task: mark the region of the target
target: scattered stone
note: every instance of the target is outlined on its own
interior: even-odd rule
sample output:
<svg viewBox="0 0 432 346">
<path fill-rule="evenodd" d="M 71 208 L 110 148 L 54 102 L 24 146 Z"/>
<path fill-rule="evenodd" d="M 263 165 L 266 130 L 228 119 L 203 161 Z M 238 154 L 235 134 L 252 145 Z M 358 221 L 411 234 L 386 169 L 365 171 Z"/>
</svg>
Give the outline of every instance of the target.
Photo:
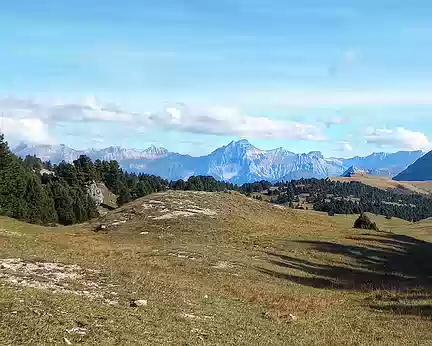
<svg viewBox="0 0 432 346">
<path fill-rule="evenodd" d="M 173 211 L 173 212 L 162 215 L 162 216 L 152 218 L 155 220 L 164 220 L 171 219 L 179 217 L 187 217 L 194 216 L 195 214 L 191 212 L 181 211 Z"/>
<path fill-rule="evenodd" d="M 226 269 L 233 268 L 234 266 L 234 265 L 226 261 L 222 261 L 218 262 L 215 266 L 214 264 L 213 268 L 220 269 Z"/>
<path fill-rule="evenodd" d="M 105 299 L 105 304 L 115 306 L 119 304 L 117 300 Z"/>
<path fill-rule="evenodd" d="M 183 313 L 180 315 L 184 318 L 191 319 L 202 320 L 206 320 L 213 319 L 213 316 L 204 316 L 200 317 L 190 313 Z"/>
<path fill-rule="evenodd" d="M 18 232 L 12 231 L 11 231 L 4 229 L 0 229 L 0 235 L 10 236 L 21 237 L 24 235 Z"/>
<path fill-rule="evenodd" d="M 47 290 L 53 293 L 65 293 L 79 296 L 93 300 L 96 299 L 104 299 L 103 284 L 87 280 L 86 276 L 101 272 L 97 270 L 84 269 L 77 265 L 68 265 L 59 263 L 41 262 L 28 262 L 24 261 L 19 258 L 8 258 L 0 259 L 0 280 L 2 285 L 6 284 L 22 287 L 28 287 L 43 290 Z M 68 281 L 73 281 L 87 290 L 73 289 L 69 288 Z"/>
<path fill-rule="evenodd" d="M 293 321 L 297 321 L 298 319 L 298 317 L 292 314 L 289 314 L 289 315 Z"/>
<path fill-rule="evenodd" d="M 87 329 L 79 327 L 75 327 L 71 329 L 68 332 L 68 333 L 72 333 L 80 335 L 86 335 L 87 331 Z"/>
<path fill-rule="evenodd" d="M 148 305 L 148 301 L 146 300 L 133 300 L 135 301 L 131 301 L 130 306 L 133 307 L 144 307 Z"/>
<path fill-rule="evenodd" d="M 197 214 L 203 214 L 209 216 L 213 216 L 217 214 L 215 211 L 208 209 L 202 209 L 197 207 L 195 208 L 184 209 L 189 212 L 191 212 Z"/>
<path fill-rule="evenodd" d="M 94 230 L 95 232 L 104 231 L 107 229 L 106 225 L 101 224 L 97 226 Z"/>
<path fill-rule="evenodd" d="M 155 200 L 149 200 L 148 203 L 153 204 L 155 204 L 164 205 L 165 203 L 161 201 Z"/>
<path fill-rule="evenodd" d="M 117 226 L 121 224 L 123 224 L 127 222 L 126 220 L 122 220 L 120 221 L 116 221 L 111 224 L 111 226 Z"/>
</svg>

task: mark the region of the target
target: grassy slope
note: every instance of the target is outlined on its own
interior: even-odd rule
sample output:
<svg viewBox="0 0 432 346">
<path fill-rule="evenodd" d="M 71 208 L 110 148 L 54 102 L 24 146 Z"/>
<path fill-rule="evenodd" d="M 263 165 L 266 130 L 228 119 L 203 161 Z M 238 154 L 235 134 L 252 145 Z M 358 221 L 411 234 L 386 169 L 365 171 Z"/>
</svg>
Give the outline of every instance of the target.
<svg viewBox="0 0 432 346">
<path fill-rule="evenodd" d="M 253 200 L 237 194 L 172 192 L 150 196 L 116 210 L 90 225 L 51 229 L 25 224 L 5 218 L 0 220 L 0 258 L 20 258 L 30 261 L 49 261 L 80 265 L 85 268 L 101 270 L 97 278 L 101 292 L 115 291 L 119 304 L 113 306 L 75 295 L 21 287 L 0 281 L 0 344 L 64 344 L 63 336 L 75 343 L 93 344 L 258 345 L 317 344 L 336 345 L 405 344 L 432 344 L 432 304 L 431 262 L 432 220 L 411 224 L 402 220 L 373 217 L 384 232 L 373 232 L 350 229 L 355 216 L 340 216 L 330 217 L 314 211 L 296 211 Z M 154 200 L 163 201 L 163 209 L 187 208 L 217 211 L 217 216 L 201 215 L 154 221 L 153 216 L 163 215 Z M 108 225 L 127 218 L 127 222 L 114 226 L 107 233 L 95 233 L 90 230 L 101 222 Z M 148 307 L 129 308 L 130 299 L 148 299 Z M 87 334 L 83 336 L 67 333 L 76 326 L 87 328 Z"/>
<path fill-rule="evenodd" d="M 358 174 L 351 177 L 333 177 L 330 179 L 334 181 L 347 182 L 352 182 L 350 181 L 360 182 L 366 185 L 382 189 L 403 189 L 409 192 L 413 192 L 423 194 L 430 194 L 432 191 L 432 182 L 428 181 L 422 182 L 414 182 L 394 181 L 389 178 L 385 177 L 374 176 L 362 174 Z"/>
</svg>

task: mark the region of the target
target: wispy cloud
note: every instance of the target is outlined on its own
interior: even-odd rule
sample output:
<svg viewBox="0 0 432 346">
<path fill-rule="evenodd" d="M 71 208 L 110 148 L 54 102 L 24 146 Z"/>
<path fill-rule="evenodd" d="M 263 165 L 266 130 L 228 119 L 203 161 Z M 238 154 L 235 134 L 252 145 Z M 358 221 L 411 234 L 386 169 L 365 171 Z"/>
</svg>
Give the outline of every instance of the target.
<svg viewBox="0 0 432 346">
<path fill-rule="evenodd" d="M 387 148 L 401 149 L 410 150 L 427 150 L 432 147 L 431 143 L 428 138 L 425 134 L 421 132 L 416 132 L 402 127 L 398 127 L 393 129 L 375 129 L 371 130 L 369 134 L 365 137 L 367 142 L 367 143 L 374 144 L 380 147 Z"/>
<path fill-rule="evenodd" d="M 347 141 L 338 141 L 336 142 L 337 146 L 337 150 L 340 152 L 347 153 L 353 151 L 353 148 L 351 144 Z"/>
<path fill-rule="evenodd" d="M 97 121 L 129 121 L 133 120 L 133 113 L 123 111 L 114 105 L 100 106 L 94 98 L 88 98 L 82 103 L 71 103 L 49 104 L 36 103 L 31 100 L 26 100 L 11 98 L 0 99 L 0 110 L 7 116 L 19 119 L 30 117 L 36 118 L 48 123 L 53 122 Z"/>
<path fill-rule="evenodd" d="M 4 133 L 8 139 L 17 140 L 22 140 L 27 141 L 32 143 L 43 144 L 51 144 L 55 142 L 54 138 L 49 134 L 48 127 L 41 119 L 27 117 L 18 119 L 14 118 L 7 117 L 3 117 L 1 121 L 0 132 Z"/>
<path fill-rule="evenodd" d="M 340 125 L 345 124 L 349 122 L 349 119 L 345 117 L 339 116 L 334 116 L 330 118 L 328 118 L 323 120 L 323 123 L 327 126 L 325 127 L 330 127 L 334 125 Z"/>
<path fill-rule="evenodd" d="M 91 122 L 99 123 L 110 122 L 117 122 L 136 130 L 154 128 L 158 128 L 183 132 L 218 135 L 223 136 L 235 136 L 253 139 L 295 139 L 316 141 L 325 140 L 326 138 L 321 128 L 314 125 L 297 122 L 278 120 L 263 116 L 252 116 L 242 113 L 239 109 L 219 106 L 204 107 L 182 104 L 176 104 L 161 111 L 153 112 L 130 112 L 114 105 L 101 106 L 95 99 L 91 98 L 81 104 L 75 103 L 48 105 L 27 101 L 11 99 L 0 100 L 0 110 L 4 110 L 8 116 L 16 121 L 23 121 L 27 119 L 35 119 L 46 128 L 64 123 Z"/>
<path fill-rule="evenodd" d="M 168 107 L 164 112 L 152 114 L 150 118 L 153 123 L 159 126 L 187 132 L 243 137 L 254 139 L 296 139 L 318 141 L 327 139 L 320 128 L 313 125 L 272 119 L 267 117 L 255 117 L 244 114 L 236 108 L 218 107 L 205 108 L 181 104 L 178 104 L 172 107 Z"/>
</svg>

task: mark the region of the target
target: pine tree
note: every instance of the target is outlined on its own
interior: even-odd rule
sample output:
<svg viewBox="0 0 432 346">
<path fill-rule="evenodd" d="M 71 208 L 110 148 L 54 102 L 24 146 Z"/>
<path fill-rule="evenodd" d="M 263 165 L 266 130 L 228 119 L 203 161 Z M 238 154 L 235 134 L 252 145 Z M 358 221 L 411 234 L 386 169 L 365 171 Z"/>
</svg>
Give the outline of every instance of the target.
<svg viewBox="0 0 432 346">
<path fill-rule="evenodd" d="M 56 211 L 58 216 L 58 220 L 60 224 L 66 225 L 70 225 L 76 223 L 76 218 L 74 210 L 74 202 L 73 198 L 69 195 L 69 187 L 65 182 L 57 181 L 52 184 L 51 189 Z"/>
<path fill-rule="evenodd" d="M 123 187 L 120 193 L 118 198 L 117 199 L 117 204 L 120 206 L 127 203 L 131 201 L 132 199 L 131 195 L 128 189 Z"/>
</svg>

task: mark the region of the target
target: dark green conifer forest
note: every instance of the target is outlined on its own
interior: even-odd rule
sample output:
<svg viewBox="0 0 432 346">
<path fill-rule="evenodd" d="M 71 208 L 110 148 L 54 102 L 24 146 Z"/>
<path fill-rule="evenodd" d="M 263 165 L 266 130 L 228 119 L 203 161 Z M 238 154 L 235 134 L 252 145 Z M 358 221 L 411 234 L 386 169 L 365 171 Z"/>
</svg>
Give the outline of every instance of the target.
<svg viewBox="0 0 432 346">
<path fill-rule="evenodd" d="M 209 176 L 194 176 L 185 181 L 181 180 L 172 182 L 157 176 L 124 172 L 120 167 L 117 161 L 105 161 L 97 160 L 93 162 L 88 156 L 81 156 L 72 163 L 61 162 L 57 165 L 53 165 L 49 162 L 42 162 L 39 158 L 31 156 L 21 159 L 11 152 L 3 135 L 0 134 L 0 214 L 28 222 L 47 225 L 56 224 L 68 225 L 85 222 L 98 215 L 97 206 L 88 191 L 91 184 L 103 183 L 110 191 L 118 196 L 117 203 L 121 205 L 155 192 L 163 191 L 167 189 L 203 191 L 220 191 L 228 189 L 237 189 L 237 186 L 228 183 L 220 182 Z"/>
</svg>

